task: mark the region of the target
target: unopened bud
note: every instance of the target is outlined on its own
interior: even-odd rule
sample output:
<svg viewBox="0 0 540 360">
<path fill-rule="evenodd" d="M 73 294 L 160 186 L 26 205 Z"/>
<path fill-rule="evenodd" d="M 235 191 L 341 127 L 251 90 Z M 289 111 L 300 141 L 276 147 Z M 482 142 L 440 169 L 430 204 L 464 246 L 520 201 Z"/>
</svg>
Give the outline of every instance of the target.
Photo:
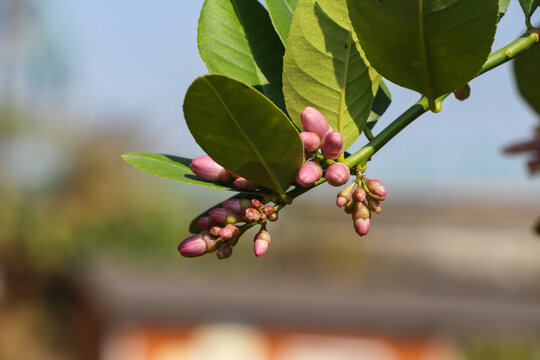
<svg viewBox="0 0 540 360">
<path fill-rule="evenodd" d="M 216 254 L 217 258 L 221 260 L 224 259 L 228 258 L 232 255 L 233 249 L 232 245 L 227 243 L 220 245 Z"/>
<path fill-rule="evenodd" d="M 259 257 L 263 256 L 267 251 L 268 247 L 271 243 L 271 239 L 270 235 L 267 230 L 261 229 L 256 235 L 254 239 L 254 251 L 256 256 Z"/>
<path fill-rule="evenodd" d="M 381 213 L 382 209 L 381 201 L 373 198 L 372 197 L 368 197 L 367 200 L 369 209 L 375 213 L 377 214 Z"/>
<path fill-rule="evenodd" d="M 355 189 L 355 190 L 353 193 L 353 197 L 355 201 L 360 202 L 366 201 L 365 200 L 367 195 L 364 189 L 363 189 L 359 187 Z"/>
<path fill-rule="evenodd" d="M 319 137 L 322 142 L 326 135 L 332 131 L 332 129 L 323 115 L 319 111 L 312 107 L 306 107 L 301 114 L 301 120 L 303 127 L 305 131 L 310 132 L 316 133 Z"/>
<path fill-rule="evenodd" d="M 206 216 L 198 219 L 197 224 L 197 226 L 201 229 L 207 230 L 208 229 L 215 224 L 213 220 L 210 217 Z"/>
<path fill-rule="evenodd" d="M 336 203 L 338 207 L 342 207 L 346 205 L 352 198 L 352 194 L 355 184 L 356 183 L 352 183 L 352 184 L 343 189 L 338 193 Z"/>
<path fill-rule="evenodd" d="M 264 205 L 257 199 L 252 199 L 251 201 L 251 205 L 253 208 L 260 209 L 264 207 Z"/>
<path fill-rule="evenodd" d="M 239 214 L 243 214 L 247 208 L 248 208 L 252 205 L 251 204 L 250 200 L 244 199 L 231 199 L 227 200 L 221 204 L 223 208 L 232 209 L 235 213 Z"/>
<path fill-rule="evenodd" d="M 239 217 L 237 213 L 230 209 L 222 208 L 215 208 L 211 210 L 210 209 L 209 215 L 215 222 L 222 225 L 229 224 L 233 224 L 239 221 Z"/>
<path fill-rule="evenodd" d="M 260 212 L 260 218 L 258 222 L 261 224 L 265 222 L 267 220 L 267 216 L 264 212 Z"/>
<path fill-rule="evenodd" d="M 333 131 L 328 134 L 324 139 L 321 146 L 321 151 L 324 157 L 328 159 L 336 159 L 342 154 L 343 150 L 343 137 L 341 133 L 337 131 Z"/>
<path fill-rule="evenodd" d="M 233 184 L 237 189 L 247 191 L 251 191 L 257 188 L 259 186 L 258 185 L 242 177 L 238 177 L 238 178 L 234 180 Z"/>
<path fill-rule="evenodd" d="M 261 216 L 261 214 L 259 210 L 254 208 L 247 208 L 245 212 L 245 218 L 246 222 L 251 223 L 258 222 Z"/>
<path fill-rule="evenodd" d="M 377 200 L 384 200 L 385 196 L 386 196 L 387 192 L 385 188 L 380 181 L 372 179 L 366 179 L 366 185 L 370 193 L 371 193 L 379 197 Z"/>
<path fill-rule="evenodd" d="M 467 83 L 466 85 L 458 89 L 453 92 L 456 99 L 462 101 L 463 101 L 469 98 L 471 91 L 471 89 L 469 85 Z"/>
<path fill-rule="evenodd" d="M 321 142 L 319 135 L 313 132 L 305 131 L 299 134 L 301 138 L 306 152 L 313 152 L 317 150 L 320 146 Z"/>
<path fill-rule="evenodd" d="M 276 212 L 273 213 L 269 215 L 268 216 L 268 220 L 272 222 L 274 222 L 278 220 L 278 213 L 274 213 Z"/>
<path fill-rule="evenodd" d="M 307 161 L 302 167 L 297 174 L 296 181 L 300 186 L 305 187 L 309 187 L 311 186 L 322 177 L 323 171 L 321 166 L 317 162 L 313 161 Z"/>
<path fill-rule="evenodd" d="M 221 229 L 219 233 L 219 237 L 225 241 L 234 240 L 238 237 L 239 233 L 239 229 L 235 225 L 229 224 L 228 224 L 223 228 Z"/>
<path fill-rule="evenodd" d="M 338 187 L 344 185 L 349 180 L 350 176 L 350 171 L 348 167 L 344 164 L 340 163 L 335 163 L 330 165 L 326 171 L 326 181 L 332 186 Z"/>
<path fill-rule="evenodd" d="M 354 206 L 353 207 L 352 216 L 353 220 L 360 219 L 368 219 L 371 217 L 371 213 L 368 207 L 361 202 L 355 202 Z"/>
<path fill-rule="evenodd" d="M 355 220 L 354 221 L 354 228 L 358 235 L 363 236 L 367 234 L 369 230 L 370 226 L 370 219 L 367 219 L 359 218 Z"/>
<path fill-rule="evenodd" d="M 268 206 L 265 206 L 263 210 L 266 215 L 270 215 L 274 213 L 275 211 L 274 207 L 270 205 L 266 205 Z"/>
<path fill-rule="evenodd" d="M 181 255 L 185 257 L 197 257 L 203 255 L 207 252 L 207 247 L 206 243 L 203 239 L 203 236 L 200 234 L 196 234 L 185 239 L 179 244 L 177 248 Z"/>
<path fill-rule="evenodd" d="M 220 232 L 222 229 L 221 227 L 216 225 L 217 226 L 213 226 L 209 229 L 209 233 L 214 236 L 218 237 L 220 236 Z"/>
<path fill-rule="evenodd" d="M 192 161 L 190 165 L 190 169 L 197 175 L 202 178 L 211 181 L 215 181 L 223 183 L 230 183 L 233 179 L 230 172 L 214 161 L 211 157 L 207 155 L 203 155 L 196 158 Z"/>
</svg>

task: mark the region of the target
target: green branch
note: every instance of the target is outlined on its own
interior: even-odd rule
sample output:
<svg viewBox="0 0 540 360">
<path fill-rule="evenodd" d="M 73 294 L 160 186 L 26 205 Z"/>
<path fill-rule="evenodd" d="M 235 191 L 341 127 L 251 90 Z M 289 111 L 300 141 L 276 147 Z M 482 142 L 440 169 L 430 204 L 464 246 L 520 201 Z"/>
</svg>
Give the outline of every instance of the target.
<svg viewBox="0 0 540 360">
<path fill-rule="evenodd" d="M 358 166 L 364 166 L 372 156 L 407 126 L 430 109 L 426 98 L 422 97 L 418 102 L 413 105 L 384 129 L 367 144 L 358 151 L 342 161 L 350 168 Z M 477 76 L 478 76 L 503 64 L 520 54 L 527 51 L 533 46 L 539 43 L 540 39 L 538 29 L 531 29 L 522 36 L 506 46 L 490 55 Z M 301 195 L 315 187 L 325 182 L 324 177 L 309 188 L 296 187 L 287 193 L 287 197 L 291 200 Z M 437 101 L 443 101 L 450 93 L 440 97 Z"/>
</svg>

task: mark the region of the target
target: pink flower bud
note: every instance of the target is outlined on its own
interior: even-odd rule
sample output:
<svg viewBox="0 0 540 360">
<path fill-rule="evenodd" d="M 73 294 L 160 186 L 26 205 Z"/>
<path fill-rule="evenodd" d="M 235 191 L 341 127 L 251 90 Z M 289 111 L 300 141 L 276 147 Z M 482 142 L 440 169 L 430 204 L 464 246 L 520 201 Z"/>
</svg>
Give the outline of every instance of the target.
<svg viewBox="0 0 540 360">
<path fill-rule="evenodd" d="M 257 199 L 252 199 L 251 201 L 251 205 L 253 208 L 260 209 L 264 207 L 264 205 Z"/>
<path fill-rule="evenodd" d="M 219 237 L 220 231 L 223 229 L 219 226 L 215 225 L 216 226 L 212 226 L 209 230 L 209 233 L 214 236 Z"/>
<path fill-rule="evenodd" d="M 269 215 L 268 216 L 268 220 L 272 222 L 274 222 L 278 220 L 278 213 L 274 213 L 276 212 L 273 213 Z"/>
<path fill-rule="evenodd" d="M 182 256 L 187 257 L 197 257 L 203 255 L 207 252 L 207 245 L 203 238 L 202 234 L 198 234 L 189 237 L 183 240 L 178 246 L 178 250 Z"/>
<path fill-rule="evenodd" d="M 359 218 L 355 220 L 354 221 L 354 228 L 358 235 L 363 236 L 367 234 L 369 230 L 370 226 L 370 219 L 367 219 Z"/>
<path fill-rule="evenodd" d="M 250 200 L 244 199 L 231 199 L 227 200 L 221 204 L 223 208 L 232 209 L 235 213 L 239 214 L 243 214 L 247 208 L 248 208 L 252 205 L 251 204 Z"/>
<path fill-rule="evenodd" d="M 341 190 L 338 194 L 337 198 L 336 203 L 338 207 L 342 207 L 346 205 L 352 198 L 352 192 L 354 188 L 355 184 L 356 183 L 352 183 L 352 184 Z"/>
<path fill-rule="evenodd" d="M 309 187 L 311 186 L 322 177 L 323 171 L 321 167 L 317 162 L 313 161 L 307 161 L 302 167 L 297 174 L 296 181 L 300 186 L 305 187 Z"/>
<path fill-rule="evenodd" d="M 324 139 L 321 146 L 321 151 L 324 157 L 328 159 L 336 159 L 342 154 L 343 150 L 343 137 L 341 133 L 336 131 L 332 131 Z"/>
<path fill-rule="evenodd" d="M 228 258 L 232 255 L 233 249 L 232 245 L 227 243 L 220 245 L 216 254 L 217 258 L 221 260 Z"/>
<path fill-rule="evenodd" d="M 269 205 L 265 206 L 263 210 L 266 215 L 270 215 L 276 212 L 275 211 L 275 210 L 273 206 Z"/>
<path fill-rule="evenodd" d="M 215 224 L 213 220 L 210 217 L 206 216 L 198 219 L 197 224 L 198 227 L 205 230 L 209 229 L 209 228 Z"/>
<path fill-rule="evenodd" d="M 360 219 L 370 219 L 371 217 L 371 213 L 368 207 L 361 202 L 355 202 L 353 208 L 352 212 L 352 216 L 353 220 Z"/>
<path fill-rule="evenodd" d="M 372 197 L 368 197 L 367 200 L 369 209 L 375 213 L 377 214 L 381 213 L 382 209 L 381 201 L 373 198 Z"/>
<path fill-rule="evenodd" d="M 300 136 L 304 145 L 304 148 L 306 152 L 313 152 L 317 150 L 320 146 L 321 141 L 319 137 L 316 133 L 304 131 L 305 132 L 300 132 Z"/>
<path fill-rule="evenodd" d="M 245 212 L 245 218 L 246 222 L 251 223 L 253 223 L 259 221 L 261 215 L 260 211 L 254 208 L 247 208 Z"/>
<path fill-rule="evenodd" d="M 263 256 L 267 251 L 268 247 L 271 243 L 271 239 L 270 235 L 267 230 L 261 229 L 256 235 L 254 239 L 254 251 L 256 256 L 259 257 Z"/>
<path fill-rule="evenodd" d="M 219 233 L 219 237 L 225 241 L 234 240 L 238 237 L 239 233 L 239 229 L 235 225 L 229 224 L 222 228 Z"/>
<path fill-rule="evenodd" d="M 326 171 L 326 181 L 332 186 L 338 187 L 344 185 L 349 179 L 350 175 L 350 171 L 348 167 L 344 164 L 340 163 L 335 163 L 330 165 Z"/>
<path fill-rule="evenodd" d="M 385 196 L 386 196 L 387 192 L 385 188 L 380 181 L 376 180 L 374 180 L 366 179 L 366 184 L 369 191 L 370 192 L 375 195 L 381 198 L 376 199 L 378 200 L 384 200 Z"/>
<path fill-rule="evenodd" d="M 353 197 L 355 201 L 360 202 L 366 201 L 365 200 L 367 195 L 364 189 L 360 188 L 355 189 L 355 190 L 353 193 Z"/>
<path fill-rule="evenodd" d="M 258 185 L 242 177 L 238 177 L 238 178 L 234 180 L 233 185 L 240 190 L 251 191 L 257 188 L 259 186 Z"/>
<path fill-rule="evenodd" d="M 215 222 L 222 225 L 229 224 L 233 224 L 239 221 L 239 217 L 236 212 L 230 209 L 222 208 L 215 208 L 211 210 L 210 209 L 209 215 Z"/>
<path fill-rule="evenodd" d="M 196 158 L 192 161 L 190 165 L 190 169 L 197 175 L 202 178 L 211 181 L 215 181 L 223 183 L 228 183 L 232 181 L 232 177 L 230 173 L 224 168 L 213 160 L 210 156 L 204 155 Z"/>
<path fill-rule="evenodd" d="M 326 135 L 332 131 L 332 129 L 323 115 L 319 111 L 314 108 L 310 107 L 306 107 L 301 114 L 301 120 L 303 127 L 305 131 L 310 132 L 316 133 L 319 137 L 322 142 Z"/>
</svg>

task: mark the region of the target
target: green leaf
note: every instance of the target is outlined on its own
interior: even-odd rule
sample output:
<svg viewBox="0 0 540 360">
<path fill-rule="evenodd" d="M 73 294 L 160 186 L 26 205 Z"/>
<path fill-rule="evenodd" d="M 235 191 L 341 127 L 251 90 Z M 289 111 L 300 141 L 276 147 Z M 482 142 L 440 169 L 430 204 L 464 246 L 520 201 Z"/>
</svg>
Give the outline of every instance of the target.
<svg viewBox="0 0 540 360">
<path fill-rule="evenodd" d="M 122 155 L 122 158 L 132 165 L 145 172 L 171 180 L 178 181 L 186 183 L 215 189 L 233 191 L 237 192 L 241 191 L 230 184 L 227 185 L 216 182 L 212 182 L 201 178 L 196 175 L 190 170 L 189 166 L 192 160 L 187 158 L 164 154 L 136 152 Z M 252 191 L 251 193 L 256 193 L 261 191 Z"/>
<path fill-rule="evenodd" d="M 505 14 L 509 5 L 510 1 L 511 0 L 499 0 L 499 21 Z"/>
<path fill-rule="evenodd" d="M 462 86 L 476 76 L 488 57 L 494 38 L 498 16 L 498 0 L 348 0 L 351 20 L 368 59 L 373 67 L 384 77 L 397 84 L 419 92 L 427 97 L 432 109 L 439 110 L 434 101 L 439 97 Z"/>
<path fill-rule="evenodd" d="M 519 0 L 520 4 L 527 19 L 529 19 L 538 7 L 540 4 L 540 0 Z"/>
<path fill-rule="evenodd" d="M 210 211 L 215 208 L 221 207 L 222 202 L 217 204 L 216 204 L 210 208 L 201 213 L 192 220 L 189 226 L 190 233 L 195 234 L 200 233 L 202 229 L 200 229 L 197 225 L 198 220 L 202 217 L 208 216 Z M 244 193 L 239 193 L 227 199 L 227 200 L 232 199 L 257 199 L 266 204 L 267 200 L 264 196 L 248 194 Z"/>
<path fill-rule="evenodd" d="M 293 15 L 295 9 L 297 4 L 298 0 L 265 0 L 269 13 L 275 28 L 281 39 L 284 44 L 286 44 Z"/>
<path fill-rule="evenodd" d="M 251 85 L 265 95 L 283 110 L 285 109 L 282 88 L 282 60 L 284 52 L 284 47 L 273 27 L 267 11 L 257 0 L 206 0 L 203 6 L 199 20 L 198 43 L 200 54 L 211 73 L 217 73 L 226 75 Z"/>
<path fill-rule="evenodd" d="M 184 103 L 184 115 L 189 129 L 197 142 L 207 154 L 224 167 L 252 181 L 275 191 L 284 197 L 287 189 L 295 177 L 303 162 L 303 145 L 297 131 L 285 114 L 264 96 L 248 85 L 222 75 L 208 75 L 196 79 L 188 90 Z"/>
<path fill-rule="evenodd" d="M 353 144 L 361 133 L 370 115 L 371 109 L 381 78 L 362 58 L 362 50 L 352 29 L 347 12 L 346 0 L 299 0 L 293 18 L 285 53 L 284 63 L 283 86 L 287 108 L 291 117 L 296 124 L 301 127 L 300 114 L 306 106 L 315 107 L 324 115 L 332 127 L 343 134 L 345 149 Z"/>
<path fill-rule="evenodd" d="M 375 97 L 371 112 L 366 125 L 369 130 L 372 130 L 380 118 L 388 108 L 392 102 L 391 94 L 385 83 L 381 81 Z"/>
<path fill-rule="evenodd" d="M 519 91 L 522 96 L 535 111 L 540 115 L 540 46 L 537 45 L 532 47 L 529 52 L 521 54 L 514 60 L 513 64 L 516 81 Z"/>
</svg>

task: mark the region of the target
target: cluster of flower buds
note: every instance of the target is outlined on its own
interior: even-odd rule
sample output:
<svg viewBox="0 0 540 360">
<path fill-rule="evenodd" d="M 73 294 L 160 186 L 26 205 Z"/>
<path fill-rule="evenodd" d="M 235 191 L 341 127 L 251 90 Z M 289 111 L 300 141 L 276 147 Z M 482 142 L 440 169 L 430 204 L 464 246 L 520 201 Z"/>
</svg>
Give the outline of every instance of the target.
<svg viewBox="0 0 540 360">
<path fill-rule="evenodd" d="M 382 210 L 382 206 L 381 202 L 384 201 L 387 193 L 380 181 L 367 178 L 360 174 L 358 180 L 341 190 L 338 194 L 336 203 L 338 207 L 343 207 L 346 213 L 351 214 L 353 221 L 355 230 L 360 236 L 364 236 L 369 232 L 371 215 L 373 213 L 379 214 Z"/>
<path fill-rule="evenodd" d="M 229 199 L 221 204 L 221 207 L 217 207 L 209 211 L 208 215 L 198 219 L 197 225 L 202 231 L 198 234 L 189 237 L 183 240 L 178 246 L 178 250 L 182 256 L 189 257 L 196 257 L 216 251 L 218 259 L 225 259 L 232 255 L 233 248 L 236 244 L 241 234 L 246 230 L 256 224 L 261 224 L 262 227 L 255 237 L 254 242 L 254 250 L 257 257 L 263 256 L 266 252 L 270 243 L 270 236 L 265 227 L 267 221 L 274 222 L 278 220 L 278 214 L 273 206 L 267 204 L 266 206 L 257 199 Z"/>
<path fill-rule="evenodd" d="M 330 160 L 335 160 L 339 158 L 343 152 L 343 137 L 341 133 L 332 129 L 323 115 L 317 110 L 311 107 L 306 107 L 301 114 L 301 120 L 304 130 L 300 135 L 304 145 L 305 158 L 310 159 L 320 149 L 323 157 Z M 309 187 L 322 178 L 323 174 L 323 170 L 317 158 L 313 160 L 308 160 L 299 171 L 295 182 L 302 187 Z M 350 174 L 349 168 L 345 164 L 339 163 L 332 163 L 326 170 L 325 177 L 328 183 L 333 186 L 342 186 L 349 180 Z"/>
<path fill-rule="evenodd" d="M 207 180 L 224 184 L 228 184 L 232 182 L 235 187 L 240 190 L 249 191 L 255 190 L 258 186 L 258 185 L 226 169 L 213 160 L 210 156 L 204 155 L 196 158 L 190 163 L 190 168 L 195 174 L 204 179 Z"/>
</svg>

